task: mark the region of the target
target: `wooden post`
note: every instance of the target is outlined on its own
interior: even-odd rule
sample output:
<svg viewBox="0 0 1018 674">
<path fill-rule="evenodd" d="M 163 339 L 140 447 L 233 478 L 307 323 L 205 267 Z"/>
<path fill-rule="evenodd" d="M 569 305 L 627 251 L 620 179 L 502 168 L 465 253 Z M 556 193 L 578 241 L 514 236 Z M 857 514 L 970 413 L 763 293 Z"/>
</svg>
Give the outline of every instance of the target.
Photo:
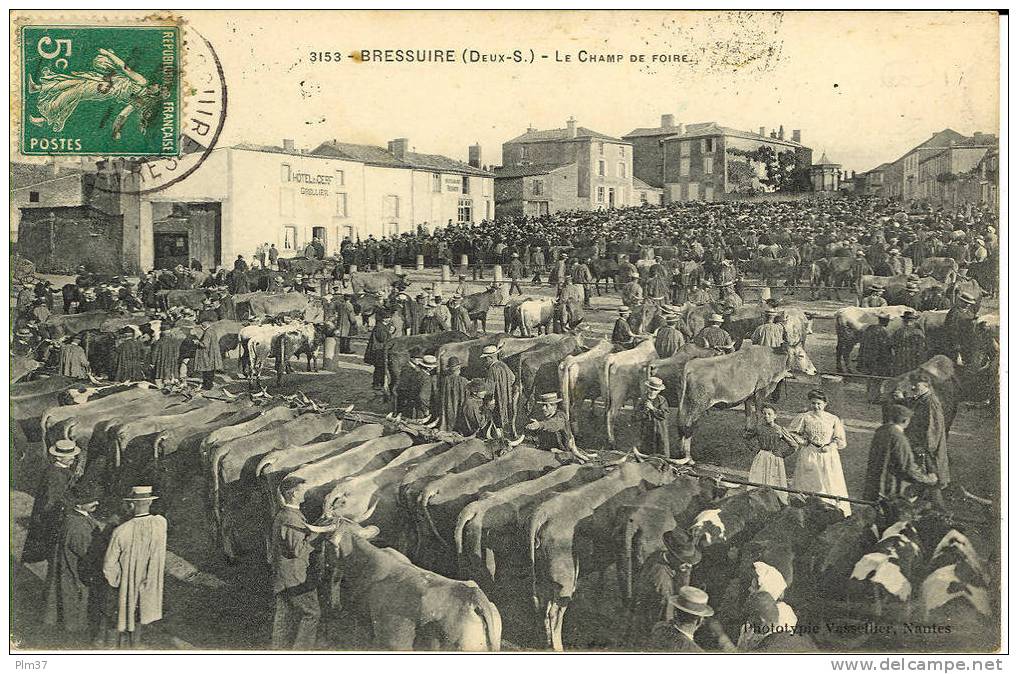
<svg viewBox="0 0 1018 674">
<path fill-rule="evenodd" d="M 394 267 L 394 272 L 398 275 L 402 273 L 402 268 L 401 264 L 395 264 Z"/>
<path fill-rule="evenodd" d="M 356 264 L 350 263 L 348 273 L 354 273 L 358 271 L 358 268 Z"/>
<path fill-rule="evenodd" d="M 501 264 L 495 264 L 493 268 L 494 280 L 497 283 L 503 281 L 503 269 Z"/>
<path fill-rule="evenodd" d="M 449 265 L 443 264 L 441 267 L 441 281 L 446 282 L 451 281 L 451 271 Z"/>
<path fill-rule="evenodd" d="M 416 267 L 417 271 L 423 271 L 425 267 L 424 259 L 424 255 L 416 255 Z"/>
</svg>

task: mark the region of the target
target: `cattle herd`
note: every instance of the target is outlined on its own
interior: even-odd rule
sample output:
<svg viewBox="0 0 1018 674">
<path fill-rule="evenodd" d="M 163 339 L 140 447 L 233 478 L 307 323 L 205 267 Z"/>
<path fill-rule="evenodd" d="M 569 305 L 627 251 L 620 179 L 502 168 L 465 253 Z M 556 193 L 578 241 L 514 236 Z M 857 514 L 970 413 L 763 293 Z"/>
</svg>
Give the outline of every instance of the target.
<svg viewBox="0 0 1018 674">
<path fill-rule="evenodd" d="M 93 311 L 49 315 L 31 326 L 41 340 L 38 350 L 12 362 L 11 407 L 16 460 L 29 464 L 43 461 L 31 453 L 65 438 L 81 448 L 74 472 L 118 495 L 136 484 L 153 483 L 171 523 L 177 506 L 199 484 L 215 552 L 233 564 L 249 558 L 269 560 L 272 521 L 282 506 L 279 485 L 292 476 L 308 487 L 301 509 L 320 535 L 315 550 L 324 614 L 324 647 L 392 650 L 643 649 L 658 614 L 645 600 L 648 569 L 677 531 L 689 536 L 698 552 L 688 583 L 707 590 L 716 613 L 703 640 L 718 650 L 749 649 L 740 636 L 758 608 L 748 600 L 764 585 L 760 566 L 778 570 L 782 586 L 771 598 L 789 605 L 796 615 L 795 650 L 970 650 L 990 636 L 985 625 L 999 615 L 995 576 L 966 521 L 925 502 L 858 502 L 848 517 L 830 501 L 745 483 L 737 472 L 640 452 L 622 431 L 648 377 L 660 378 L 681 439 L 683 456 L 691 456 L 694 428 L 711 424 L 710 410 L 744 405 L 747 431 L 782 377 L 819 375 L 812 359 L 815 323 L 834 324 L 836 371 L 851 374 L 853 350 L 868 327 L 885 317 L 893 334 L 907 311 L 919 309 L 929 357 L 920 367 L 881 381 L 880 396 L 888 402 L 923 375 L 943 402 L 948 433 L 966 394 L 994 389 L 1000 337 L 998 315 L 984 312 L 973 320 L 961 365 L 946 314 L 960 293 L 985 298 L 994 288 L 962 274 L 955 258 L 928 257 L 907 273 L 880 277 L 859 273 L 853 239 L 832 237 L 823 256 L 786 256 L 780 243 L 730 246 L 717 270 L 671 245 L 629 246 L 640 280 L 620 276 L 626 261 L 604 247 L 545 246 L 551 259 L 586 260 L 591 275 L 584 292 L 509 296 L 498 283 L 459 298 L 472 325 L 421 334 L 408 323 L 383 345 L 381 397 L 396 393 L 409 362 L 434 355 L 440 372 L 455 358 L 467 380 L 486 377 L 485 348 L 494 346 L 517 380 L 516 428 L 527 418 L 527 401 L 553 391 L 570 426 L 605 429 L 598 444 L 573 453 L 542 450 L 508 437 L 465 437 L 379 412 L 264 388 L 261 373 L 270 358 L 280 385 L 294 357 L 306 357 L 308 372 L 316 370 L 335 328 L 329 298 L 310 292 L 257 292 L 220 295 L 213 327 L 222 355 L 234 357 L 249 384 L 201 391 L 182 384 L 161 389 L 149 383 L 73 379 L 51 371 L 62 342 L 79 335 L 93 374 L 108 373 L 118 331 L 133 325 L 154 342 L 171 327 L 174 311 L 209 309 L 211 288 L 163 288 L 145 313 Z M 687 303 L 688 292 L 730 275 L 758 277 L 767 286 L 806 284 L 811 296 L 857 294 L 858 304 L 824 314 L 776 300 L 725 305 L 723 297 Z M 642 285 L 663 269 L 672 297 L 633 302 L 635 343 L 623 349 L 595 329 L 588 295 Z M 368 333 L 384 314 L 408 315 L 407 277 L 385 270 L 334 276 L 348 296 Z M 667 358 L 660 358 L 653 335 L 664 311 L 678 317 L 686 342 Z M 736 347 L 723 355 L 693 340 L 717 312 Z M 777 312 L 785 340 L 778 348 L 745 341 Z M 875 282 L 883 284 L 887 307 L 862 306 Z M 502 306 L 503 331 L 488 332 L 490 309 Z"/>
</svg>

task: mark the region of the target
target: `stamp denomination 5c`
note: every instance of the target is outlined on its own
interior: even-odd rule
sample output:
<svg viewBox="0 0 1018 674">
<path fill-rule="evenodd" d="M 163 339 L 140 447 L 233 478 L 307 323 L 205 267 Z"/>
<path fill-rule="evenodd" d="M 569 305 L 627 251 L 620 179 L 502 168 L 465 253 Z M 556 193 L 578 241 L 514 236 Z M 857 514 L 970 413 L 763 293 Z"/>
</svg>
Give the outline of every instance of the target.
<svg viewBox="0 0 1018 674">
<path fill-rule="evenodd" d="M 22 115 L 21 151 L 28 155 L 174 156 L 179 154 L 181 51 L 179 29 L 175 26 L 44 26 L 29 25 L 21 27 Z"/>
</svg>

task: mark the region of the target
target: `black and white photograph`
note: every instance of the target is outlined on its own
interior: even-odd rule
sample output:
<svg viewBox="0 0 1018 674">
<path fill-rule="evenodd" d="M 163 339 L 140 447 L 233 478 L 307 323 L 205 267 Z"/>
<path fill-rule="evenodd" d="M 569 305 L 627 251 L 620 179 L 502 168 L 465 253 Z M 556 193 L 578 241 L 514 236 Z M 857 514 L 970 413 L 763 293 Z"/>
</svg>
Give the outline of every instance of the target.
<svg viewBox="0 0 1018 674">
<path fill-rule="evenodd" d="M 619 9 L 185 10 L 10 10 L 9 347 L 9 649 L 12 669 L 46 669 L 44 654 L 185 654 L 450 652 L 744 655 L 724 664 L 788 671 L 763 654 L 796 654 L 814 670 L 919 668 L 913 655 L 963 654 L 969 671 L 998 670 L 1007 647 L 1007 400 L 1001 317 L 1006 312 L 1007 176 L 1006 69 L 1007 11 L 642 10 Z M 92 671 L 146 670 L 142 660 L 116 660 Z"/>
</svg>

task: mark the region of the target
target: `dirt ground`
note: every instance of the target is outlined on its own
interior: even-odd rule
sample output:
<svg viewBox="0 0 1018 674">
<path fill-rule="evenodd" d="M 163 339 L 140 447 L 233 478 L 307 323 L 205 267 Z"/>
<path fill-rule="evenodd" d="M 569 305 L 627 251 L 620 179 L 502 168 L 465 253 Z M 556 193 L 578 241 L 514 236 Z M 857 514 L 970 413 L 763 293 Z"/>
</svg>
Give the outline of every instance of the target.
<svg viewBox="0 0 1018 674">
<path fill-rule="evenodd" d="M 262 556 L 249 555 L 229 565 L 212 541 L 196 457 L 177 456 L 170 467 L 176 488 L 159 503 L 169 521 L 169 549 L 163 619 L 152 632 L 151 648 L 252 649 L 267 648 L 271 616 L 268 568 Z M 73 645 L 67 636 L 43 627 L 39 612 L 46 563 L 25 565 L 19 562 L 35 479 L 42 462 L 42 448 L 15 444 L 12 453 L 11 527 L 12 537 L 12 643 L 23 648 L 66 648 Z M 961 406 L 949 440 L 954 479 L 974 493 L 999 503 L 999 420 L 990 410 Z M 305 372 L 306 364 L 294 362 L 295 371 L 278 390 L 270 378 L 269 392 L 289 394 L 298 390 L 336 407 L 351 404 L 362 410 L 388 412 L 385 401 L 370 388 L 371 371 L 359 355 L 337 357 L 333 371 Z M 841 455 L 850 495 L 861 493 L 870 439 L 879 422 L 880 408 L 866 403 L 864 384 L 847 379 L 829 408 L 844 420 L 849 444 Z M 742 444 L 742 410 L 713 411 L 697 426 L 692 449 L 698 460 L 746 471 L 753 457 Z M 601 646 L 610 643 L 610 633 L 621 628 L 605 618 L 604 597 L 614 591 L 614 580 L 585 577 L 566 621 L 566 643 L 576 648 Z M 961 514 L 987 522 L 973 527 L 971 535 L 994 569 L 999 569 L 998 514 L 960 497 L 951 502 Z M 833 321 L 817 318 L 807 349 L 820 372 L 834 371 Z M 592 300 L 596 311 L 587 313 L 590 337 L 609 334 L 620 299 L 612 293 Z M 778 404 L 780 421 L 786 422 L 805 407 L 805 392 L 817 383 L 799 375 Z M 582 448 L 603 445 L 603 415 L 599 405 L 589 417 L 584 405 L 577 441 Z M 809 311 L 828 314 L 853 302 L 846 293 L 841 300 L 809 301 L 804 290 L 786 301 Z M 357 643 L 345 626 L 334 624 L 328 629 L 327 648 L 352 648 Z M 634 429 L 626 422 L 631 412 L 621 412 L 620 446 L 635 444 Z M 495 332 L 503 327 L 501 308 L 489 313 L 488 329 Z M 232 363 L 226 382 L 231 391 L 245 390 L 247 382 L 233 379 Z M 524 286 L 525 295 L 550 296 L 550 289 Z M 410 292 L 429 287 L 436 274 L 424 273 L 425 284 L 415 283 Z M 584 596 L 598 596 L 602 609 L 595 612 Z M 996 300 L 986 302 L 983 310 L 996 311 Z M 356 341 L 355 350 L 363 351 L 364 341 Z M 447 297 L 454 291 L 451 285 L 444 290 Z M 747 301 L 756 300 L 752 290 Z"/>
</svg>

